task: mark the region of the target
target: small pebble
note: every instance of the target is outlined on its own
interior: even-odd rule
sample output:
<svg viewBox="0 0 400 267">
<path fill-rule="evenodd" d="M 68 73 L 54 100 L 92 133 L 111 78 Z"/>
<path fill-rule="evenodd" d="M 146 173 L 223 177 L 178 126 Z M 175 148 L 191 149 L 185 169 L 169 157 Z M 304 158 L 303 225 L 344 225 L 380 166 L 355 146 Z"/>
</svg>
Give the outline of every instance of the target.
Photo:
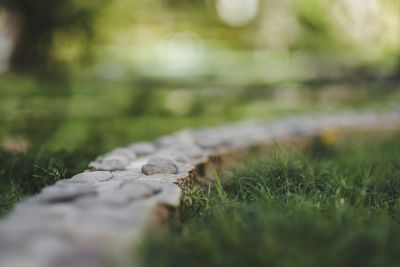
<svg viewBox="0 0 400 267">
<path fill-rule="evenodd" d="M 173 160 L 162 158 L 153 158 L 148 161 L 148 163 L 142 166 L 142 172 L 147 175 L 160 174 L 178 174 L 179 172 L 178 168 L 176 165 Z"/>
</svg>

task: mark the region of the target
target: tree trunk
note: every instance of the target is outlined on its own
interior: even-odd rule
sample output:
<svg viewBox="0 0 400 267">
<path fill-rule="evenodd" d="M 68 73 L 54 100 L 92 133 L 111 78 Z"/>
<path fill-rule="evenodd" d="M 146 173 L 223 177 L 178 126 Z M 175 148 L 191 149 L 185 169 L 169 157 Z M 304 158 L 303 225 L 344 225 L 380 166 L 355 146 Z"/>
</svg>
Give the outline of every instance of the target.
<svg viewBox="0 0 400 267">
<path fill-rule="evenodd" d="M 15 53 L 16 45 L 17 44 L 21 34 L 21 27 L 22 25 L 19 13 L 13 10 L 9 9 L 5 11 L 5 19 L 4 23 L 1 28 L 0 35 L 0 72 L 6 71 L 9 67 L 11 59 Z"/>
</svg>

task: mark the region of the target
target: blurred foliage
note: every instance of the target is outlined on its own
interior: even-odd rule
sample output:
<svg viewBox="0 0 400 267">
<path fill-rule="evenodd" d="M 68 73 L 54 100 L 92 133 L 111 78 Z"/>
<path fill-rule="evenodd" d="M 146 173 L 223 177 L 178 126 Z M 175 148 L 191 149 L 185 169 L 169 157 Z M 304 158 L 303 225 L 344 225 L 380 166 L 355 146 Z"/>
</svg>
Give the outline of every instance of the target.
<svg viewBox="0 0 400 267">
<path fill-rule="evenodd" d="M 86 79 L 77 79 L 62 83 L 51 81 L 44 82 L 17 76 L 3 76 L 0 93 L 0 140 L 19 137 L 26 138 L 32 150 L 44 146 L 52 150 L 63 149 L 71 150 L 84 149 L 99 154 L 117 146 L 125 145 L 136 140 L 151 140 L 159 136 L 187 127 L 198 127 L 252 118 L 274 118 L 285 115 L 346 109 L 362 109 L 367 107 L 382 110 L 395 108 L 400 98 L 399 84 L 381 82 L 372 84 L 368 82 L 327 82 L 299 84 L 288 83 L 273 85 L 256 84 L 245 86 L 233 83 L 218 87 L 213 83 L 159 83 L 155 81 L 110 81 Z M 69 90 L 63 95 L 58 90 L 63 86 L 68 86 Z"/>
<path fill-rule="evenodd" d="M 257 16 L 240 27 L 230 26 L 221 16 L 218 3 L 223 1 L 163 1 L 159 0 L 143 1 L 139 0 L 134 2 L 119 0 L 110 5 L 100 24 L 105 42 L 99 43 L 98 50 L 100 62 L 106 62 L 110 59 L 142 71 L 147 69 L 146 65 L 155 66 L 165 59 L 170 60 L 169 64 L 179 63 L 168 57 L 175 45 L 178 50 L 183 41 L 174 39 L 182 33 L 190 33 L 197 37 L 186 41 L 203 46 L 203 51 L 191 51 L 201 53 L 201 62 L 215 71 L 228 67 L 222 61 L 221 54 L 230 53 L 228 59 L 232 65 L 232 59 L 239 56 L 239 52 L 257 52 L 274 53 L 281 62 L 288 51 L 294 57 L 304 55 L 308 62 L 323 62 L 328 60 L 334 63 L 354 66 L 381 64 L 393 67 L 400 52 L 398 32 L 400 25 L 398 13 L 398 3 L 394 0 L 377 1 L 373 0 L 360 1 L 338 0 L 290 0 L 278 1 L 274 0 L 250 1 L 257 4 Z M 242 59 L 235 64 L 243 65 L 242 70 L 249 67 Z M 231 5 L 248 6 L 240 3 L 247 1 L 234 1 Z M 252 62 L 255 55 L 250 53 L 245 57 Z M 246 10 L 239 11 L 236 16 L 240 18 Z M 199 64 L 197 74 L 204 74 Z M 271 71 L 264 63 L 264 69 L 264 73 Z M 158 66 L 158 71 L 166 71 Z M 250 66 L 255 69 L 254 61 Z M 188 72 L 183 68 L 181 72 Z M 303 62 L 303 67 L 308 63 Z M 181 49 L 181 53 L 187 52 Z M 151 75 L 157 75 L 154 71 Z M 215 58 L 214 53 L 219 55 Z"/>
<path fill-rule="evenodd" d="M 0 93 L 0 121 L 2 125 L 0 132 L 0 141 L 6 138 L 21 137 L 27 139 L 32 150 L 44 145 L 52 149 L 63 149 L 72 150 L 85 147 L 92 143 L 91 138 L 98 136 L 102 141 L 95 142 L 96 149 L 92 153 L 101 153 L 116 146 L 125 145 L 135 140 L 149 140 L 185 127 L 198 127 L 249 118 L 272 118 L 285 115 L 346 109 L 360 109 L 368 107 L 382 110 L 394 108 L 400 99 L 399 84 L 380 82 L 373 83 L 365 82 L 326 82 L 298 84 L 290 83 L 277 84 L 273 86 L 261 84 L 245 85 L 230 83 L 218 87 L 213 83 L 161 83 L 143 80 L 131 81 L 110 81 L 86 79 L 77 79 L 60 83 L 56 81 L 38 81 L 30 78 L 22 79 L 18 76 L 3 76 Z M 60 90 L 64 85 L 69 88 L 61 95 Z"/>
<path fill-rule="evenodd" d="M 56 62 L 63 62 L 63 66 L 69 66 L 72 71 L 80 72 L 85 69 L 101 77 L 127 77 L 132 74 L 156 76 L 171 75 L 169 68 L 177 64 L 182 65 L 178 72 L 184 75 L 220 75 L 224 70 L 232 73 L 234 65 L 243 71 L 247 68 L 260 69 L 259 79 L 268 74 L 272 70 L 261 54 L 273 54 L 281 63 L 288 55 L 294 65 L 298 57 L 302 60 L 298 68 L 304 67 L 309 76 L 327 63 L 348 66 L 375 66 L 387 71 L 393 70 L 400 54 L 398 30 L 400 26 L 398 1 L 394 0 L 279 0 L 237 0 L 226 6 L 226 0 L 181 1 L 159 0 L 115 0 L 107 2 L 102 0 L 83 2 L 71 0 L 51 1 L 47 0 L 39 1 L 26 0 L 16 1 L 1 0 L 1 5 L 10 10 L 16 10 L 22 17 L 24 31 L 18 43 L 12 60 L 14 69 L 36 68 L 43 64 L 50 71 Z M 230 24 L 234 18 L 245 20 L 242 24 L 235 26 Z M 254 15 L 245 18 L 248 8 L 256 8 Z M 92 60 L 91 64 L 81 65 L 89 56 Z M 223 64 L 227 59 L 230 64 Z"/>
<path fill-rule="evenodd" d="M 71 0 L 61 0 L 57 1 L 45 0 L 36 1 L 34 0 L 1 0 L 0 5 L 15 17 L 14 27 L 17 35 L 16 42 L 10 61 L 10 65 L 13 70 L 19 72 L 54 72 L 56 67 L 60 69 L 60 65 L 55 65 L 57 57 L 54 54 L 61 41 L 64 45 L 70 46 L 74 41 L 79 40 L 81 46 L 87 51 L 89 41 L 93 36 L 93 23 L 95 14 L 104 2 L 100 0 L 87 2 L 82 2 Z"/>
</svg>

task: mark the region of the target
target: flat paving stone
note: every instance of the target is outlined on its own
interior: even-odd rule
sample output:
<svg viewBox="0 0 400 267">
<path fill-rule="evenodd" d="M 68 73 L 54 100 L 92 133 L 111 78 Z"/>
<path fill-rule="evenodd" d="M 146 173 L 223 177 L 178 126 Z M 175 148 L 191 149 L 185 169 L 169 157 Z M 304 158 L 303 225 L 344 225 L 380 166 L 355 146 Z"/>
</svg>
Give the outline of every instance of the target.
<svg viewBox="0 0 400 267">
<path fill-rule="evenodd" d="M 140 157 L 152 154 L 153 153 L 156 151 L 156 146 L 153 144 L 149 142 L 137 142 L 139 143 L 134 143 L 128 146 L 128 149 L 132 151 L 138 156 Z"/>
<path fill-rule="evenodd" d="M 113 156 L 117 155 L 125 157 L 128 161 L 131 161 L 136 159 L 137 157 L 136 153 L 130 149 L 128 148 L 117 148 L 108 153 L 106 157 L 109 156 Z"/>
<path fill-rule="evenodd" d="M 86 196 L 98 194 L 97 193 L 94 186 L 90 184 L 69 184 L 63 183 L 65 184 L 57 184 L 57 185 L 44 188 L 41 192 L 37 197 L 37 200 L 41 202 L 51 203 L 66 202 L 71 202 L 78 198 Z"/>
<path fill-rule="evenodd" d="M 119 155 L 106 155 L 102 160 L 98 161 L 92 162 L 89 164 L 89 168 L 96 170 L 103 171 L 109 171 L 126 170 L 127 167 L 129 163 L 129 161 L 125 156 Z"/>
<path fill-rule="evenodd" d="M 149 160 L 148 163 L 142 166 L 142 172 L 147 175 L 160 174 L 178 174 L 179 170 L 177 166 L 174 161 L 167 158 L 156 157 Z"/>
<path fill-rule="evenodd" d="M 78 174 L 74 176 L 70 179 L 69 180 L 73 182 L 92 183 L 110 181 L 108 180 L 112 179 L 113 175 L 111 172 L 103 171 L 95 171 L 91 172 L 85 172 Z"/>
</svg>

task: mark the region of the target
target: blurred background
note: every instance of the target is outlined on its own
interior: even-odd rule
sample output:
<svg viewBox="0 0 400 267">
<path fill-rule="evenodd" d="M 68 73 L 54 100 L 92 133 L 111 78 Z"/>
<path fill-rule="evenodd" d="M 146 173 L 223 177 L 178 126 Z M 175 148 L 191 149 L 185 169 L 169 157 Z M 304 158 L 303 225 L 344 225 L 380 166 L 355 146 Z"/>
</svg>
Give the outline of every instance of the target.
<svg viewBox="0 0 400 267">
<path fill-rule="evenodd" d="M 392 109 L 400 105 L 400 1 L 394 0 L 97 0 L 88 1 L 67 0 L 0 0 L 0 142 L 3 150 L 23 152 L 42 149 L 47 151 L 78 150 L 92 157 L 115 147 L 137 140 L 148 140 L 181 128 L 212 125 L 250 118 L 268 118 L 312 112 L 332 112 L 345 109 Z"/>
</svg>

